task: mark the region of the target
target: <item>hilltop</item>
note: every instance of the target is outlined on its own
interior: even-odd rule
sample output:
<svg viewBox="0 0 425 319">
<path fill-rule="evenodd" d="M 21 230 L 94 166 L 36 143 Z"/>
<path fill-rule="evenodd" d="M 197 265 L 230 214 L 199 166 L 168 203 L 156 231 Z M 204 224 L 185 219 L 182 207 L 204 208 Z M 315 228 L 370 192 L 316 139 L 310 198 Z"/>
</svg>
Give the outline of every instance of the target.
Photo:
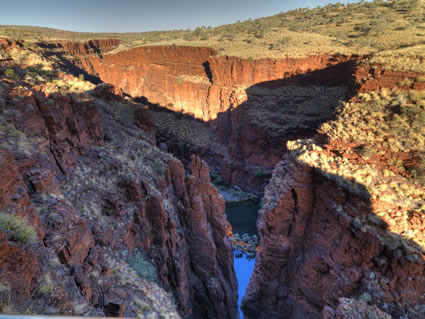
<svg viewBox="0 0 425 319">
<path fill-rule="evenodd" d="M 176 45 L 207 46 L 216 49 L 219 55 L 227 55 L 253 59 L 268 58 L 302 57 L 314 54 L 328 53 L 337 54 L 370 54 L 390 50 L 390 56 L 404 55 L 413 56 L 419 55 L 423 57 L 425 41 L 425 2 L 421 0 L 392 0 L 388 1 L 376 0 L 372 2 L 365 2 L 346 4 L 332 4 L 312 9 L 301 9 L 280 13 L 273 16 L 244 21 L 212 28 L 212 27 L 201 26 L 192 31 L 188 30 L 180 30 L 134 33 L 86 33 L 65 31 L 47 28 L 24 26 L 0 26 L 0 36 L 31 41 L 45 41 L 58 40 L 81 41 L 93 39 L 120 39 L 122 43 L 117 51 L 141 46 L 162 45 Z"/>
</svg>

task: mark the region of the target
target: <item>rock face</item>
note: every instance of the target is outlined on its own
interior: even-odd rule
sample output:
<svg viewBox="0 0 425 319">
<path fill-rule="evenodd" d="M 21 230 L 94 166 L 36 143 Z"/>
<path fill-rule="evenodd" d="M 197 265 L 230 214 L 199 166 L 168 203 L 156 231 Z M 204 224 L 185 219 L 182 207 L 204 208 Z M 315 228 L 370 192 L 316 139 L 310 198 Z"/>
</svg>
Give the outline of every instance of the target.
<svg viewBox="0 0 425 319">
<path fill-rule="evenodd" d="M 210 182 L 208 165 L 195 156 L 190 171 L 187 177 L 181 162 L 155 148 L 152 123 L 149 111 L 141 105 L 113 95 L 109 87 L 101 85 L 91 92 L 75 94 L 48 93 L 46 81 L 31 85 L 18 79 L 10 80 L 1 77 L 0 86 L 0 312 L 81 315 L 147 317 L 167 316 L 174 318 L 237 318 L 237 284 L 233 268 L 233 254 L 226 235 L 226 222 L 223 199 Z M 76 54 L 88 46 L 73 48 Z"/>
<path fill-rule="evenodd" d="M 109 52 L 115 48 L 119 45 L 121 41 L 116 39 L 100 39 L 98 40 L 90 40 L 86 42 L 59 42 L 39 43 L 39 46 L 50 49 L 63 50 L 75 56 L 85 55 L 90 54 L 97 54 Z"/>
<path fill-rule="evenodd" d="M 57 194 L 60 180 L 87 146 L 99 144 L 103 141 L 102 129 L 99 123 L 97 110 L 89 106 L 86 112 L 82 112 L 83 105 L 68 98 L 53 96 L 48 98 L 36 89 L 2 82 L 1 96 L 6 102 L 0 109 L 1 114 L 0 147 L 1 175 L 0 206 L 2 221 L 0 226 L 2 235 L 1 254 L 2 283 L 6 288 L 2 290 L 4 311 L 20 311 L 16 308 L 16 303 L 20 303 L 22 307 L 38 306 L 33 294 L 41 287 L 50 287 L 51 281 L 42 283 L 46 274 L 51 249 L 56 250 L 57 258 L 69 266 L 81 266 L 93 247 L 93 240 L 87 226 L 87 222 L 73 215 L 73 210 L 66 212 L 57 210 L 57 223 L 48 228 L 36 209 L 38 198 L 42 192 Z M 69 296 L 60 302 L 58 297 L 58 311 L 69 313 L 69 302 L 77 302 L 78 298 Z M 76 292 L 71 285 L 68 290 L 72 294 Z M 58 294 L 62 287 L 57 287 Z M 57 224 L 62 223 L 62 228 Z"/>
<path fill-rule="evenodd" d="M 214 50 L 207 48 L 187 47 L 154 46 L 156 47 L 142 47 L 103 56 L 102 60 L 90 55 L 83 58 L 81 62 L 88 70 L 93 69 L 95 75 L 105 82 L 110 84 L 135 98 L 142 97 L 154 104 L 158 104 L 174 111 L 188 113 L 199 119 L 206 121 L 215 120 L 219 114 L 238 107 L 244 101 L 244 97 L 237 97 L 241 89 L 264 82 L 286 79 L 299 75 L 327 69 L 339 64 L 339 67 L 325 77 L 321 76 L 321 85 L 336 85 L 346 81 L 345 75 L 350 75 L 351 69 L 347 63 L 353 58 L 347 57 L 317 56 L 301 59 L 272 60 L 268 59 L 252 61 L 229 57 L 216 57 Z M 303 83 L 302 78 L 295 78 L 292 83 Z"/>
<path fill-rule="evenodd" d="M 414 72 L 402 72 L 384 69 L 381 65 L 377 65 L 371 67 L 361 66 L 357 68 L 353 74 L 357 85 L 358 92 L 378 91 L 384 88 L 390 88 L 399 87 L 404 90 L 410 89 L 419 90 L 425 90 L 425 82 L 416 81 L 418 74 Z M 399 84 L 405 82 L 403 85 Z"/>
<path fill-rule="evenodd" d="M 323 309 L 328 306 L 336 308 L 340 297 L 357 297 L 374 304 L 397 317 L 409 311 L 409 318 L 422 318 L 424 314 L 424 289 L 425 273 L 424 260 L 409 257 L 410 252 L 386 245 L 381 239 L 386 230 L 358 224 L 358 218 L 371 211 L 370 204 L 365 200 L 338 187 L 308 166 L 297 163 L 288 155 L 276 168 L 271 181 L 265 191 L 264 207 L 261 211 L 257 225 L 260 235 L 260 250 L 257 255 L 255 268 L 242 303 L 242 309 L 248 318 L 320 318 Z M 344 318 L 338 309 L 336 318 Z M 363 318 L 360 316 L 347 318 Z M 374 225 L 372 219 L 369 224 Z"/>
<path fill-rule="evenodd" d="M 185 209 L 183 217 L 183 223 L 187 232 L 190 262 L 193 270 L 193 292 L 194 318 L 206 317 L 211 318 L 235 318 L 237 311 L 236 297 L 237 283 L 233 267 L 233 252 L 226 236 L 227 222 L 224 211 L 224 201 L 222 197 L 211 183 L 209 173 L 208 164 L 193 155 L 190 167 L 191 175 L 188 176 L 184 188 L 184 172 L 182 164 L 172 161 L 168 163 L 171 169 L 171 180 L 177 196 L 183 202 Z"/>
<path fill-rule="evenodd" d="M 319 122 L 330 118 L 330 112 L 321 109 L 323 105 L 310 102 L 314 97 L 330 95 L 326 108 L 335 108 L 339 99 L 346 99 L 346 88 L 353 86 L 352 75 L 356 57 L 320 55 L 299 59 L 286 59 L 278 60 L 266 59 L 251 61 L 233 57 L 217 57 L 215 51 L 209 48 L 170 46 L 141 47 L 115 53 L 110 53 L 99 56 L 93 54 L 90 43 L 56 45 L 69 55 L 75 54 L 79 57 L 78 61 L 71 61 L 73 65 L 102 81 L 113 85 L 117 91 L 153 104 L 157 104 L 175 112 L 184 113 L 208 123 L 217 132 L 219 139 L 226 147 L 226 151 L 219 155 L 222 159 L 218 168 L 225 183 L 231 185 L 238 184 L 246 189 L 258 190 L 265 180 L 253 177 L 253 173 L 259 166 L 265 171 L 271 171 L 285 152 L 284 141 L 297 134 L 311 135 Z M 323 118 L 316 119 L 316 123 L 303 123 L 304 119 L 320 110 Z M 314 90 L 313 86 L 336 88 L 342 88 L 337 95 L 335 90 L 317 92 L 312 96 Z M 217 154 L 207 149 L 201 153 L 207 153 L 208 162 L 214 165 Z M 279 133 L 273 128 L 288 127 Z M 300 102 L 306 105 L 300 108 L 296 105 Z M 99 43 L 106 46 L 106 53 L 111 46 Z M 294 119 L 294 113 L 301 113 Z M 85 53 L 82 48 L 89 48 Z M 58 54 L 56 51 L 47 54 Z"/>
<path fill-rule="evenodd" d="M 328 306 L 325 307 L 322 313 L 322 317 L 325 319 L 365 319 L 372 318 L 391 319 L 392 317 L 378 308 L 374 305 L 367 305 L 364 301 L 345 298 L 339 298 L 339 304 L 336 310 L 333 309 Z"/>
</svg>

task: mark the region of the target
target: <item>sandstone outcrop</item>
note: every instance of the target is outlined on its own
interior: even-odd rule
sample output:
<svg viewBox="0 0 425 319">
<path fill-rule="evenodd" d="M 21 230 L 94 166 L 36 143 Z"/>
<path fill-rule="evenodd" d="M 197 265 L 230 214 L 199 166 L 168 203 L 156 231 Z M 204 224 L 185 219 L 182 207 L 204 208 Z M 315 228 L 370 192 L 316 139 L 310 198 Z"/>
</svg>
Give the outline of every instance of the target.
<svg viewBox="0 0 425 319">
<path fill-rule="evenodd" d="M 425 90 L 425 83 L 420 81 L 416 81 L 416 79 L 421 76 L 414 72 L 402 72 L 384 68 L 380 65 L 369 66 L 359 66 L 355 71 L 353 75 L 357 85 L 357 91 L 362 92 L 377 91 L 386 88 L 390 88 L 399 87 L 404 90 L 410 89 L 419 90 Z"/>
<path fill-rule="evenodd" d="M 74 42 L 70 41 L 66 42 L 51 42 L 47 43 L 41 42 L 38 45 L 43 48 L 58 50 L 63 50 L 70 54 L 74 56 L 78 56 L 92 54 L 103 54 L 112 50 L 119 46 L 121 41 L 117 39 L 96 39 L 85 42 Z"/>
</svg>

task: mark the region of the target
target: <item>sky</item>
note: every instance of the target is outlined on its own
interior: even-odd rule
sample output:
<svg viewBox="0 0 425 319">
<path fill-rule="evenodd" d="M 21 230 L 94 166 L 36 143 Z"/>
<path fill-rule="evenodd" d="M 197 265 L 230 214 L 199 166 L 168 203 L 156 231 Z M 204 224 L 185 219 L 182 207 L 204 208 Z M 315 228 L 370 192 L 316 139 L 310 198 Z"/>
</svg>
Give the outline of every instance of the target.
<svg viewBox="0 0 425 319">
<path fill-rule="evenodd" d="M 3 13 L 0 19 L 0 25 L 25 25 L 49 27 L 64 30 L 83 32 L 138 32 L 160 30 L 185 29 L 193 29 L 198 26 L 216 26 L 245 20 L 249 18 L 255 18 L 273 15 L 280 12 L 302 7 L 313 7 L 339 2 L 343 3 L 358 2 L 358 0 L 339 1 L 325 0 L 302 0 L 298 1 L 286 0 L 17 0 L 0 0 L 0 8 Z"/>
</svg>

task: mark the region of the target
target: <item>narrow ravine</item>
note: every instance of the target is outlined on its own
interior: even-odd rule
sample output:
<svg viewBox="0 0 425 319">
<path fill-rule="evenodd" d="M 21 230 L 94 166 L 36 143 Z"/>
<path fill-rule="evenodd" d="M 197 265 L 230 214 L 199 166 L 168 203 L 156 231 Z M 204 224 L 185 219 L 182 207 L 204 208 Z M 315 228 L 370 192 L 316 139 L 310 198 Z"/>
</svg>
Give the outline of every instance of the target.
<svg viewBox="0 0 425 319">
<path fill-rule="evenodd" d="M 246 234 L 251 238 L 257 234 L 256 222 L 258 217 L 259 206 L 257 202 L 251 201 L 247 202 L 226 204 L 226 212 L 227 218 L 232 227 L 234 237 L 239 237 L 242 239 L 247 238 Z M 255 259 L 252 254 L 248 254 L 236 248 L 234 252 L 234 266 L 238 283 L 238 306 L 240 318 L 245 318 L 240 308 L 242 299 L 244 295 L 255 265 Z"/>
</svg>

